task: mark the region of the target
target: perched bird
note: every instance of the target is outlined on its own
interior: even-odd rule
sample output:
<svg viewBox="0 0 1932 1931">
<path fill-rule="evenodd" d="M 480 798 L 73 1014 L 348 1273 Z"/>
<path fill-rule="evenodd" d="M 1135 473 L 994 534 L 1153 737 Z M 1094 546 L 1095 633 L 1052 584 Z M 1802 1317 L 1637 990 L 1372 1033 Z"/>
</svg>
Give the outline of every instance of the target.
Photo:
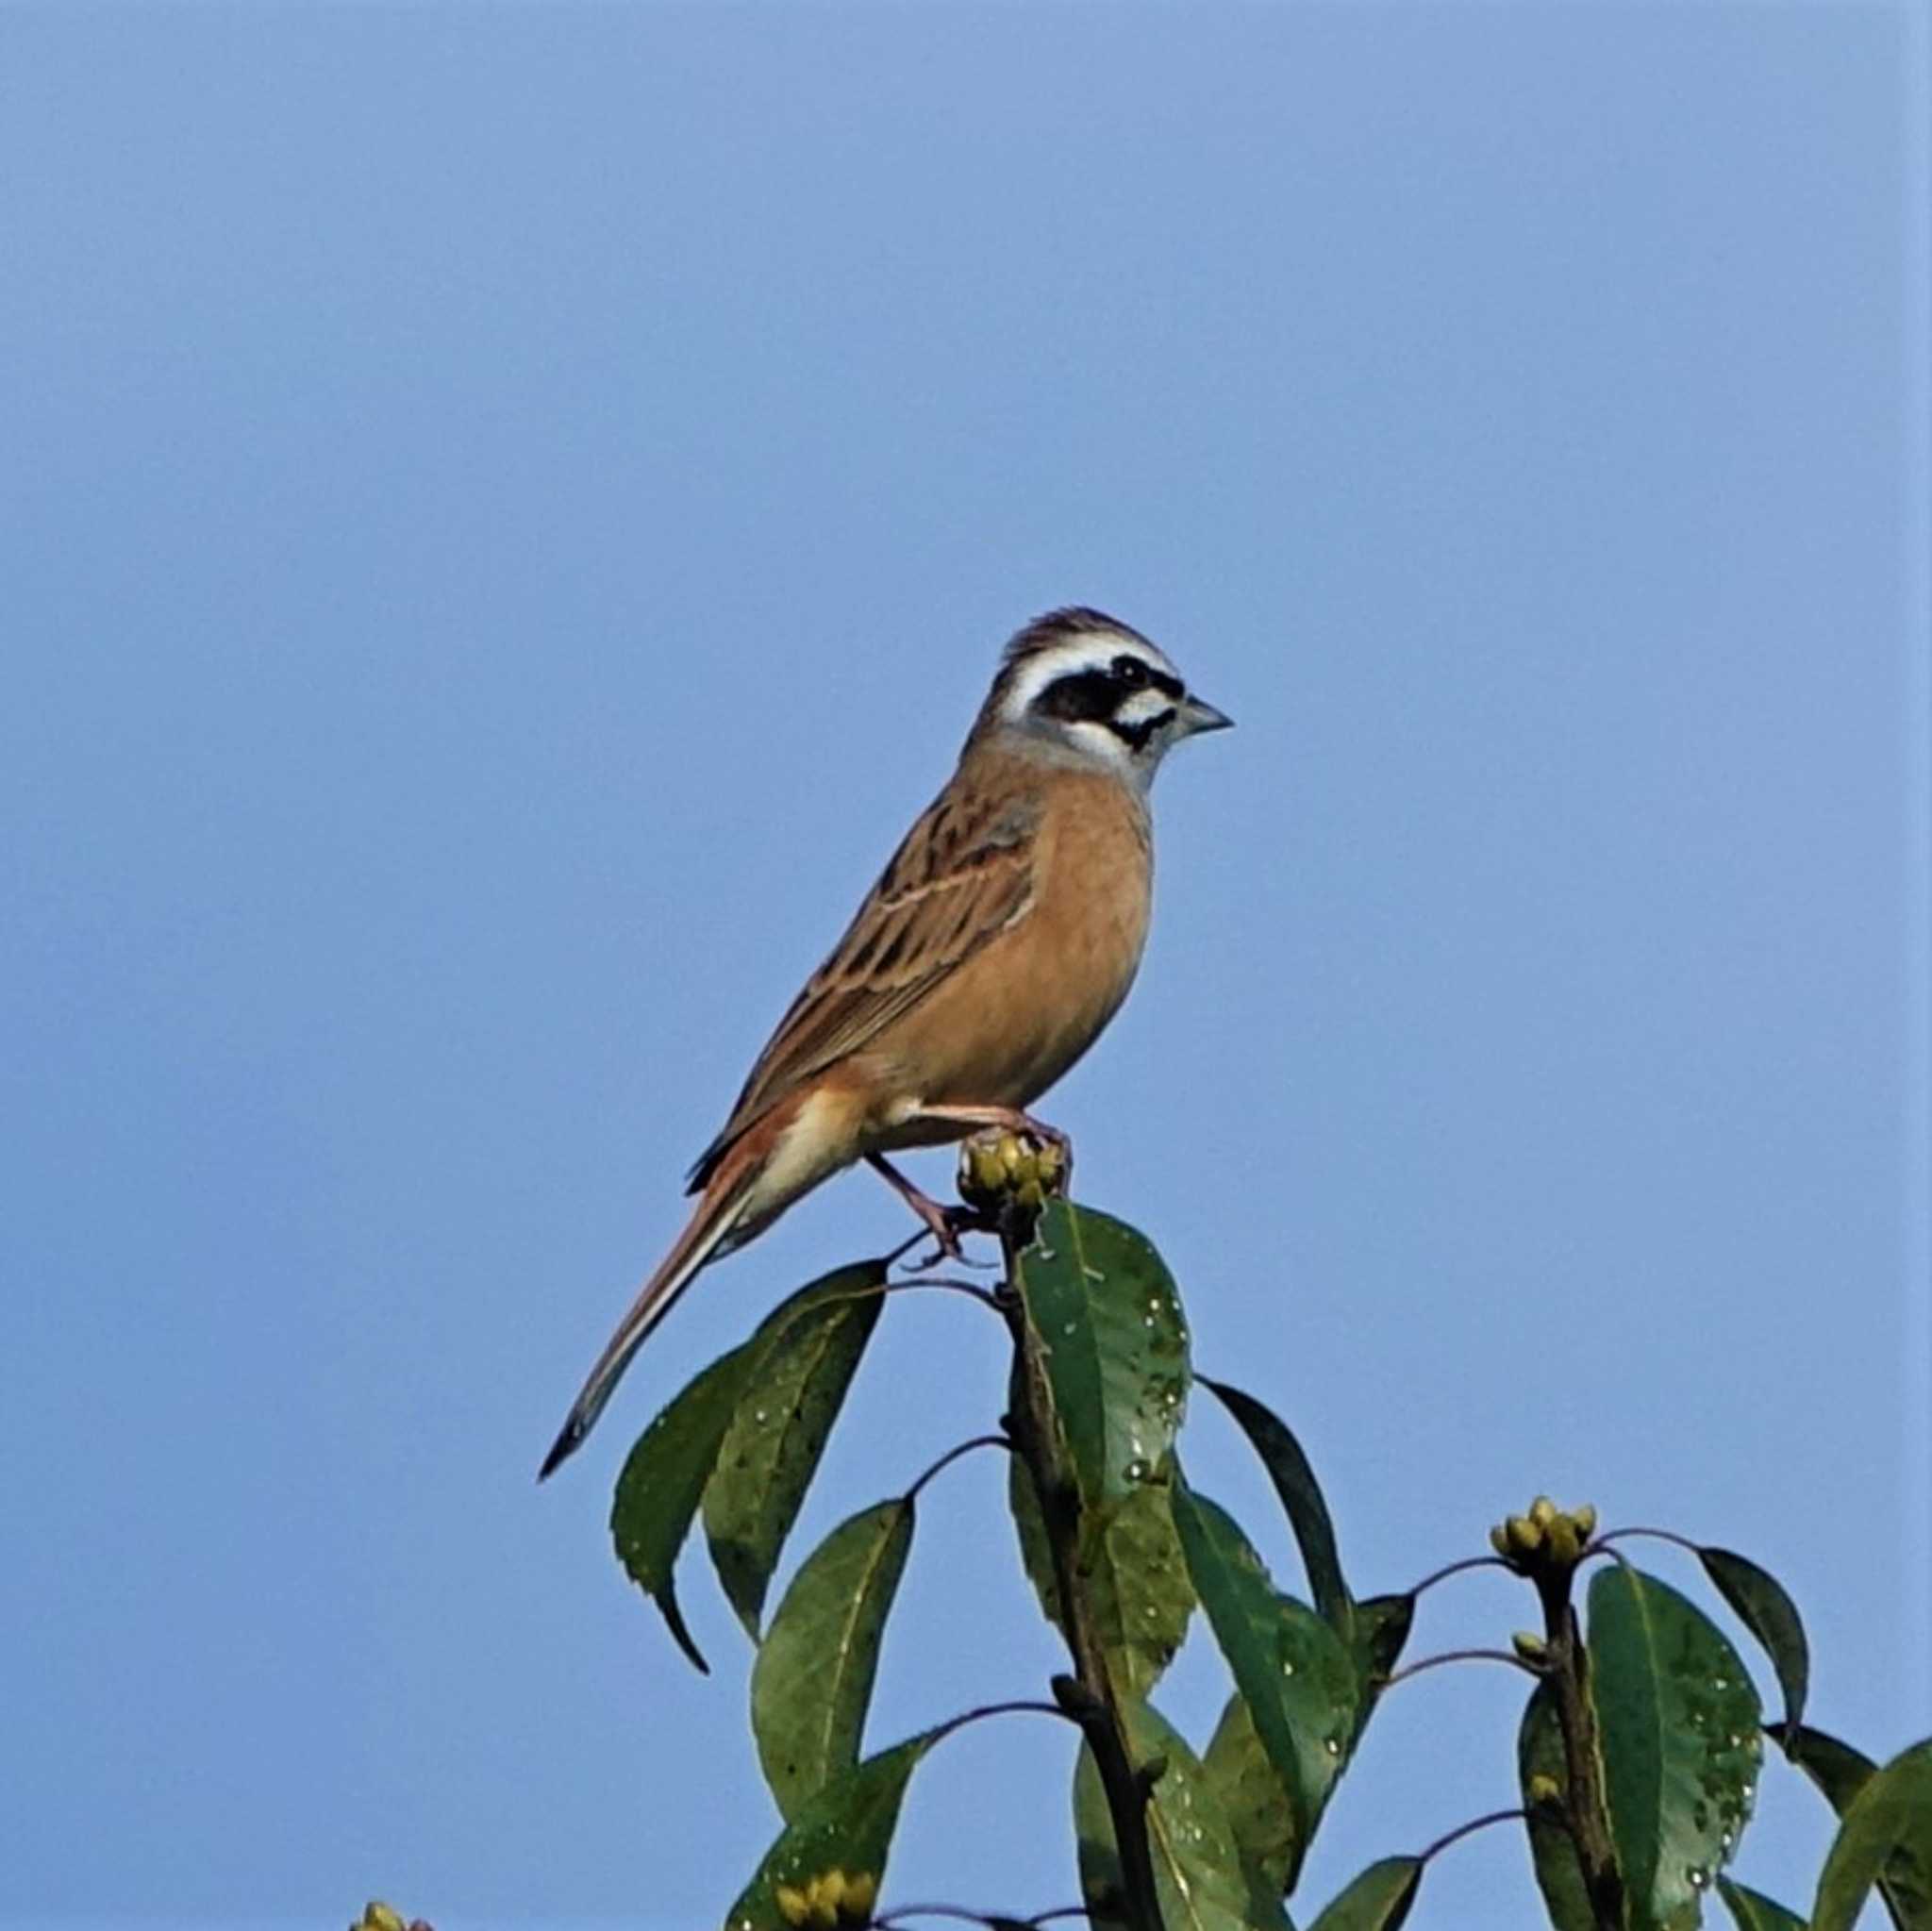
<svg viewBox="0 0 1932 1931">
<path fill-rule="evenodd" d="M 888 1152 L 957 1140 L 984 1126 L 1003 1125 L 1061 1140 L 1023 1111 L 1080 1058 L 1124 1000 L 1141 958 L 1151 907 L 1152 857 L 1148 790 L 1166 751 L 1182 738 L 1229 725 L 1231 719 L 1189 692 L 1171 660 L 1136 630 L 1092 609 L 1072 608 L 1042 615 L 1012 639 L 949 782 L 908 832 L 831 955 L 809 978 L 760 1055 L 727 1122 L 688 1176 L 698 1206 L 598 1357 L 539 1474 L 545 1478 L 582 1443 L 636 1351 L 702 1267 L 750 1240 L 817 1184 L 862 1157 L 891 1184 L 949 1251 L 957 1251 L 947 1214 L 886 1160 Z"/>
</svg>

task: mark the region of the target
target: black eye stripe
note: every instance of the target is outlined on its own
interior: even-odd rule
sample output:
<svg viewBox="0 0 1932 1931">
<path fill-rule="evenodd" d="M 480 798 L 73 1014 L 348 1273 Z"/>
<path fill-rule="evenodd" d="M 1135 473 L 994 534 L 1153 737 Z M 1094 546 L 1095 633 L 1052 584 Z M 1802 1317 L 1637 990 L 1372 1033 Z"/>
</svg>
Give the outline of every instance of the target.
<svg viewBox="0 0 1932 1931">
<path fill-rule="evenodd" d="M 1034 707 L 1040 714 L 1071 723 L 1108 721 L 1121 695 L 1111 670 L 1092 669 L 1066 674 L 1046 687 L 1035 701 Z"/>
<path fill-rule="evenodd" d="M 1105 668 L 1096 667 L 1070 673 L 1048 684 L 1033 702 L 1034 714 L 1069 724 L 1094 723 L 1104 724 L 1135 753 L 1140 753 L 1176 716 L 1172 705 L 1141 721 L 1118 716 L 1119 707 L 1144 690 L 1153 690 L 1177 702 L 1185 692 L 1179 680 L 1146 664 L 1143 659 L 1124 655 Z M 1131 664 L 1139 674 L 1122 675 L 1122 666 Z"/>
<path fill-rule="evenodd" d="M 1130 723 L 1112 716 L 1106 720 L 1108 726 L 1136 753 L 1142 751 L 1155 734 L 1174 719 L 1176 713 L 1171 707 L 1140 723 Z"/>
</svg>

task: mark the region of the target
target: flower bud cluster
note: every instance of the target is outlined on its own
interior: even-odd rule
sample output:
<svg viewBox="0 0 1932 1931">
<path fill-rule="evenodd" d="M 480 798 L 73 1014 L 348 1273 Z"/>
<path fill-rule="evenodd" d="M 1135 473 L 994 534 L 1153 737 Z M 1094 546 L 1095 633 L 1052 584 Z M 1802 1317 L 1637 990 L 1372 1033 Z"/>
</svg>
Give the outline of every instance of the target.
<svg viewBox="0 0 1932 1931">
<path fill-rule="evenodd" d="M 1012 1204 L 1037 1212 L 1048 1196 L 1063 1191 L 1067 1164 L 1063 1146 L 1035 1141 L 1032 1137 L 999 1128 L 974 1135 L 961 1145 L 958 1188 L 961 1197 L 972 1208 L 994 1215 Z"/>
<path fill-rule="evenodd" d="M 366 1906 L 361 1918 L 349 1931 L 432 1931 L 425 1921 L 407 1922 L 394 1907 L 378 1900 L 372 1900 Z"/>
<path fill-rule="evenodd" d="M 781 1915 L 794 1927 L 814 1927 L 814 1931 L 833 1931 L 839 1925 L 862 1926 L 869 1923 L 878 1890 L 875 1873 L 850 1874 L 836 1867 L 809 1880 L 803 1888 L 776 1885 L 774 1895 Z"/>
<path fill-rule="evenodd" d="M 1597 1512 L 1590 1504 L 1572 1511 L 1560 1511 L 1547 1496 L 1539 1495 L 1524 1515 L 1512 1515 L 1491 1529 L 1490 1540 L 1496 1553 L 1518 1573 L 1531 1576 L 1561 1573 L 1576 1567 L 1596 1528 Z"/>
</svg>

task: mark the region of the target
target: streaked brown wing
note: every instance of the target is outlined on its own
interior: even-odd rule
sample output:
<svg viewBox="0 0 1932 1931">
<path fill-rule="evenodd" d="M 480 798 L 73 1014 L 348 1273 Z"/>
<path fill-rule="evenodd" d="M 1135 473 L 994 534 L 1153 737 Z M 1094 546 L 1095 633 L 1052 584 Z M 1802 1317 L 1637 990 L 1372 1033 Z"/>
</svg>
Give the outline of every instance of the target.
<svg viewBox="0 0 1932 1931">
<path fill-rule="evenodd" d="M 691 1190 L 701 1188 L 724 1152 L 762 1114 L 814 1074 L 864 1046 L 992 939 L 1024 916 L 1032 902 L 1034 841 L 1041 811 L 1037 798 L 1003 789 L 996 799 L 948 790 L 915 823 L 834 950 L 809 979 L 759 1057 L 727 1123 L 691 1172 Z"/>
</svg>

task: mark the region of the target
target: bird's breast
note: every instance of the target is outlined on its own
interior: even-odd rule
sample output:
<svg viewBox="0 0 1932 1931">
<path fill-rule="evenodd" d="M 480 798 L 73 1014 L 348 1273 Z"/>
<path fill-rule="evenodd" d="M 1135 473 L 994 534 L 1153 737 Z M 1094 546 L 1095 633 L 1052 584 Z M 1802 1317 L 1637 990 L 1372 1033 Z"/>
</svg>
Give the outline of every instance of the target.
<svg viewBox="0 0 1932 1931">
<path fill-rule="evenodd" d="M 1072 1067 L 1103 1030 L 1132 984 L 1145 944 L 1151 906 L 1151 845 L 1144 807 L 1114 781 L 1068 777 L 1058 782 L 1040 833 L 1032 900 L 1023 917 L 967 962 L 912 1015 L 896 1048 L 902 1090 L 926 1104 L 958 1103 L 1026 1107 Z"/>
</svg>

